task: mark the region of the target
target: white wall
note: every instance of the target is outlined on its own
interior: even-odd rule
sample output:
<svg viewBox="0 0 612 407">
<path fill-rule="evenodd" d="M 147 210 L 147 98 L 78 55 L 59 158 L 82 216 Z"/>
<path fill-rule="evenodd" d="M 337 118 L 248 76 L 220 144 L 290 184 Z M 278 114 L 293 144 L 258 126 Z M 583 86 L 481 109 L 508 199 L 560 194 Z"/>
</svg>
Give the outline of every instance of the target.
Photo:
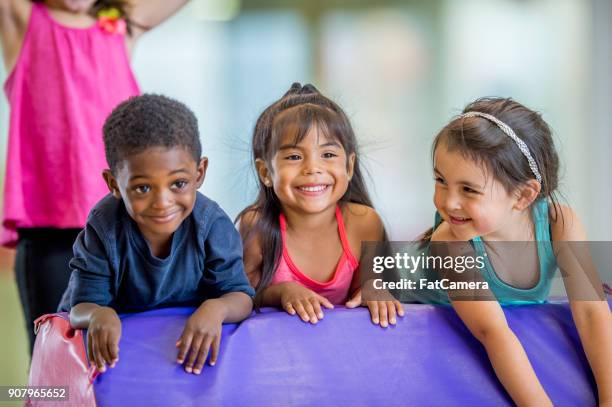
<svg viewBox="0 0 612 407">
<path fill-rule="evenodd" d="M 202 2 L 194 2 L 142 39 L 135 52 L 132 65 L 144 91 L 163 93 L 186 102 L 199 118 L 204 150 L 212 163 L 202 191 L 220 203 L 232 217 L 253 199 L 255 186 L 249 151 L 251 131 L 258 113 L 296 81 L 311 81 L 346 108 L 362 144 L 363 160 L 372 177 L 371 191 L 394 239 L 409 239 L 431 224 L 433 212 L 430 143 L 435 133 L 470 100 L 485 95 L 511 96 L 530 107 L 540 110 L 555 132 L 563 164 L 561 190 L 583 218 L 591 238 L 612 240 L 612 216 L 609 209 L 612 185 L 607 176 L 611 173 L 610 109 L 612 105 L 610 3 L 605 0 L 542 0 L 520 1 L 498 0 L 447 0 L 441 3 L 423 1 L 385 7 L 331 11 L 320 21 L 320 35 L 310 36 L 307 20 L 297 13 L 279 10 L 243 13 L 227 23 L 202 20 Z M 4 168 L 7 127 L 7 108 L 4 96 L 0 101 L 0 151 Z M 312 61 L 313 48 L 319 49 L 320 60 Z M 312 44 L 313 38 L 320 38 L 321 44 Z M 0 81 L 7 75 L 0 70 Z"/>
</svg>

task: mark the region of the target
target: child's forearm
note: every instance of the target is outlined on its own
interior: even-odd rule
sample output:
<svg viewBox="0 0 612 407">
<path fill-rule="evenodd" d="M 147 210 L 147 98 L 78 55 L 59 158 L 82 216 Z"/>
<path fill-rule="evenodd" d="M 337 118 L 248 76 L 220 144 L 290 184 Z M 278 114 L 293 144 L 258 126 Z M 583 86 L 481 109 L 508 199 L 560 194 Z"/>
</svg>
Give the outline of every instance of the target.
<svg viewBox="0 0 612 407">
<path fill-rule="evenodd" d="M 271 306 L 276 307 L 281 305 L 281 299 L 283 284 L 277 284 L 271 285 L 264 289 L 261 299 L 261 306 Z"/>
<path fill-rule="evenodd" d="M 224 311 L 223 318 L 223 322 L 230 323 L 240 322 L 249 316 L 253 307 L 253 301 L 248 295 L 242 292 L 230 292 L 214 300 L 223 306 Z"/>
<path fill-rule="evenodd" d="M 579 333 L 584 350 L 596 380 L 598 391 L 600 404 L 607 402 L 612 402 L 612 317 L 607 302 L 577 302 L 572 302 L 572 309 L 577 329 Z"/>
<path fill-rule="evenodd" d="M 510 395 L 516 404 L 520 406 L 543 406 L 552 404 L 546 393 L 540 383 L 531 365 L 523 348 L 518 339 L 509 328 L 493 330 L 481 339 L 498 378 Z"/>
</svg>

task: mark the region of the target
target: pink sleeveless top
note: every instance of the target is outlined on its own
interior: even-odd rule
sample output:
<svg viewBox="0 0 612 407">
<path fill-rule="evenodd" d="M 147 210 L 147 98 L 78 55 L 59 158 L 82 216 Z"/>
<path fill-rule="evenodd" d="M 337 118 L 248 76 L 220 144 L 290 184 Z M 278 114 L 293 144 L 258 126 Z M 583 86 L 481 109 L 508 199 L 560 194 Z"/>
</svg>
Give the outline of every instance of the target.
<svg viewBox="0 0 612 407">
<path fill-rule="evenodd" d="M 355 271 L 358 267 L 358 262 L 352 253 L 347 238 L 341 211 L 336 205 L 336 217 L 338 225 L 338 231 L 343 249 L 342 255 L 336 267 L 336 269 L 330 281 L 326 282 L 320 282 L 312 279 L 301 272 L 293 262 L 286 247 L 286 220 L 283 214 L 280 215 L 280 222 L 282 241 L 282 255 L 271 284 L 276 284 L 284 282 L 296 282 L 317 293 L 325 297 L 333 304 L 341 304 L 347 301 L 352 280 Z"/>
<path fill-rule="evenodd" d="M 106 32 L 96 24 L 84 29 L 66 27 L 54 21 L 43 3 L 33 3 L 27 29 L 18 59 L 4 86 L 10 108 L 10 120 L 4 195 L 1 244 L 9 247 L 16 245 L 16 229 L 34 227 L 77 228 L 83 227 L 90 210 L 108 191 L 101 175 L 103 169 L 107 167 L 102 136 L 102 128 L 105 118 L 117 104 L 140 91 L 129 64 L 124 35 Z"/>
</svg>

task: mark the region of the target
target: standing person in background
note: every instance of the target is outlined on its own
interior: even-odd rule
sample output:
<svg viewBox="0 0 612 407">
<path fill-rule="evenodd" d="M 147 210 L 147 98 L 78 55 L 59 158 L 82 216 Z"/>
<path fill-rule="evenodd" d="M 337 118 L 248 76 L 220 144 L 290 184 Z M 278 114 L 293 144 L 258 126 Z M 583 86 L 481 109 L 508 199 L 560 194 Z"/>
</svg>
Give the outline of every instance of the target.
<svg viewBox="0 0 612 407">
<path fill-rule="evenodd" d="M 4 246 L 17 248 L 15 272 L 30 341 L 30 350 L 34 342 L 33 321 L 42 314 L 55 312 L 70 275 L 68 263 L 72 255 L 72 245 L 90 210 L 108 191 L 100 176 L 105 166 L 102 126 L 105 118 L 118 103 L 141 92 L 129 64 L 129 57 L 135 43 L 142 34 L 158 25 L 184 5 L 188 0 L 53 0 L 32 1 L 24 0 L 0 0 L 0 36 L 4 62 L 8 75 L 4 87 L 10 107 L 10 119 L 5 179 L 1 241 Z"/>
</svg>

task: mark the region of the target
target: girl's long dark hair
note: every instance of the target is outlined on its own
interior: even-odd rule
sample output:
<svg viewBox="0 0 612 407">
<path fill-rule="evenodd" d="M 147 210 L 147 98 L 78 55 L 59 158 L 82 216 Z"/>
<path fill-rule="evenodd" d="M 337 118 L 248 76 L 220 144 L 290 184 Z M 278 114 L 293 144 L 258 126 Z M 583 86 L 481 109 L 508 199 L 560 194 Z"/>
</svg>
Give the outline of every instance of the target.
<svg viewBox="0 0 612 407">
<path fill-rule="evenodd" d="M 323 95 L 312 85 L 308 84 L 303 86 L 295 82 L 284 95 L 263 111 L 256 122 L 252 140 L 253 160 L 261 159 L 268 164 L 276 152 L 283 134 L 290 128 L 295 129 L 294 144 L 299 143 L 314 126 L 327 137 L 340 143 L 348 156 L 355 153 L 354 170 L 346 192 L 340 200 L 339 204 L 351 202 L 373 207 L 360 166 L 356 138 L 347 116 L 338 105 Z M 273 189 L 264 185 L 258 176 L 259 191 L 255 202 L 238 214 L 236 221 L 241 221 L 247 215 L 254 220 L 251 227 L 243 238 L 246 245 L 251 238 L 259 237 L 263 259 L 261 277 L 256 287 L 256 304 L 258 304 L 262 290 L 268 286 L 272 279 L 282 253 L 282 244 L 279 220 L 281 205 Z"/>
</svg>

